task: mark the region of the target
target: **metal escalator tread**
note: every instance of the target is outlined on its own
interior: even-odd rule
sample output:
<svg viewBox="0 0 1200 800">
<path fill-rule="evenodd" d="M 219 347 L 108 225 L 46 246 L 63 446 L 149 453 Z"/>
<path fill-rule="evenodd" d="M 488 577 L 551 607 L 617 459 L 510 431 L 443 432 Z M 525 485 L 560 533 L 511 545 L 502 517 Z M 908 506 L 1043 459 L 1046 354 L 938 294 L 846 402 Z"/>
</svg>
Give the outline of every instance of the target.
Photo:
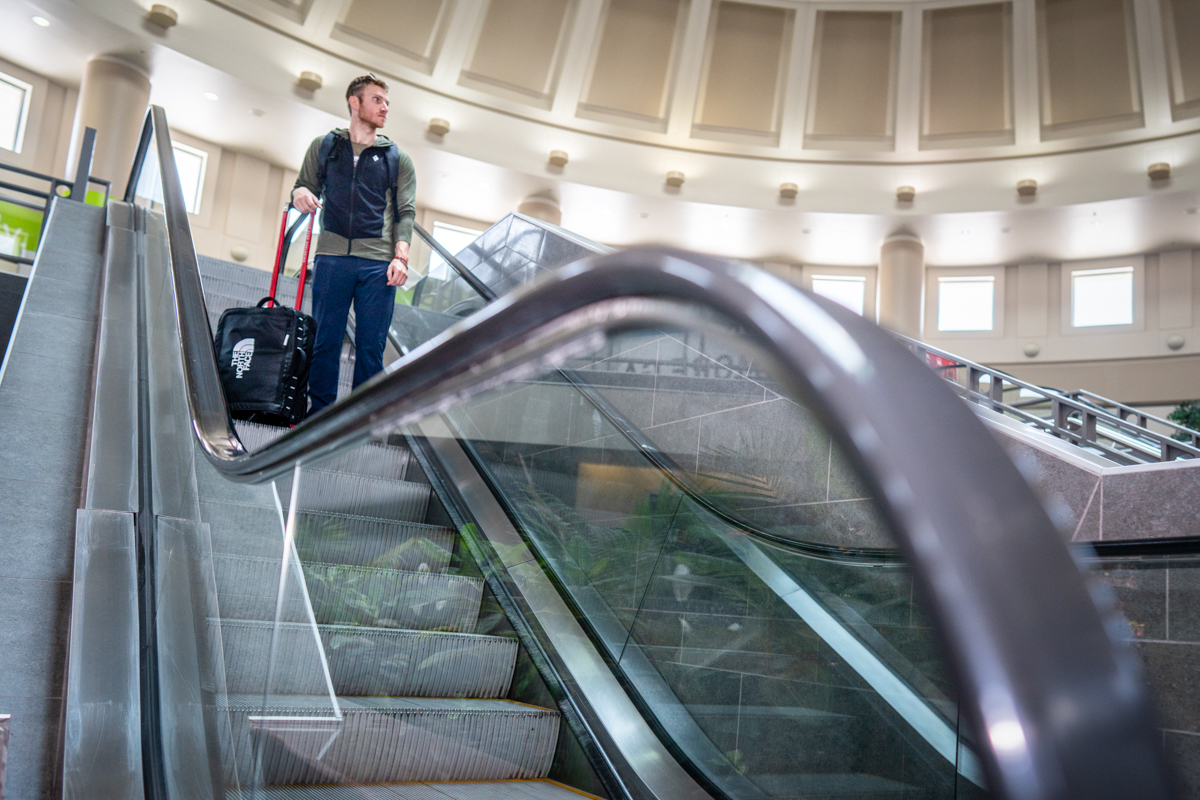
<svg viewBox="0 0 1200 800">
<path fill-rule="evenodd" d="M 419 520 L 425 517 L 431 490 L 427 484 L 313 468 L 302 471 L 299 508 L 306 511 L 320 511 L 389 520 Z M 239 484 L 226 481 L 213 470 L 197 470 L 198 487 L 204 500 L 230 502 L 274 508 L 270 487 L 265 485 Z M 291 481 L 290 476 L 277 481 L 281 500 L 285 505 Z"/>
<path fill-rule="evenodd" d="M 303 560 L 419 571 L 443 572 L 447 567 L 453 547 L 455 533 L 448 528 L 403 520 L 389 520 L 313 511 L 297 512 L 295 536 L 298 550 Z M 211 526 L 214 551 L 224 554 L 279 558 L 282 529 L 278 511 L 272 507 L 234 503 L 203 501 L 201 505 L 201 517 Z M 257 536 L 247 536 L 248 531 L 264 534 Z"/>
<path fill-rule="evenodd" d="M 353 473 L 371 477 L 400 480 L 404 478 L 411 460 L 411 452 L 405 447 L 372 442 L 317 464 L 316 468 L 326 471 Z M 250 451 L 261 449 L 285 433 L 289 429 L 237 420 L 235 427 L 244 446 Z"/>
<path fill-rule="evenodd" d="M 308 786 L 268 787 L 260 790 L 264 800 L 576 800 L 580 797 L 594 798 L 594 796 L 547 779 L 526 781 L 522 780 L 475 782 Z"/>
<path fill-rule="evenodd" d="M 472 633 L 436 632 L 348 625 L 318 625 L 318 629 L 327 654 L 331 679 L 338 696 L 469 697 L 479 699 L 503 697 L 509 690 L 517 653 L 516 639 Z M 267 663 L 265 656 L 270 646 L 273 623 L 253 620 L 218 620 L 209 618 L 210 629 L 221 625 L 228 691 L 233 694 L 258 692 L 266 685 Z M 325 691 L 323 676 L 305 668 L 304 656 L 315 647 L 311 626 L 301 623 L 283 623 L 278 636 L 278 665 L 272 680 L 272 690 L 280 694 L 317 695 Z"/>
<path fill-rule="evenodd" d="M 327 751 L 328 729 L 266 734 L 262 776 L 273 798 L 368 797 L 443 800 L 566 798 L 583 794 L 546 780 L 557 744 L 560 713 L 507 699 L 519 650 L 515 639 L 474 633 L 483 596 L 482 580 L 448 572 L 457 534 L 452 530 L 424 523 L 432 490 L 427 484 L 404 481 L 413 461 L 407 447 L 372 442 L 306 469 L 301 473 L 296 536 L 313 613 L 344 723 Z M 232 485 L 198 469 L 203 519 L 210 524 L 220 619 L 209 618 L 212 647 L 220 642 L 228 695 L 217 705 L 228 710 L 230 725 L 222 729 L 227 779 L 251 773 L 249 716 L 327 717 L 332 710 L 322 674 L 311 667 L 316 644 L 301 597 L 293 588 L 285 602 L 269 702 L 263 698 L 281 560 L 279 516 L 269 487 Z M 237 431 L 247 449 L 259 449 L 287 430 L 238 421 Z M 349 345 L 342 355 L 339 394 L 347 392 L 354 361 Z M 286 509 L 292 479 L 278 480 L 280 500 Z"/>
<path fill-rule="evenodd" d="M 383 621 L 386 627 L 461 632 L 470 632 L 475 625 L 482 596 L 482 580 L 475 578 L 444 573 L 418 572 L 340 564 L 309 563 L 304 563 L 304 572 L 316 621 L 322 624 L 376 625 Z M 273 620 L 277 602 L 276 592 L 281 559 L 213 553 L 216 584 L 222 615 L 228 619 Z M 283 605 L 283 621 L 302 622 L 307 618 L 298 595 L 292 594 Z M 373 608 L 364 608 L 357 600 L 362 596 L 391 598 Z M 344 591 L 346 585 L 353 586 L 352 591 Z"/>
<path fill-rule="evenodd" d="M 269 785 L 321 783 L 362 783 L 528 779 L 544 777 L 549 770 L 557 742 L 560 715 L 555 711 L 506 700 L 370 697 L 338 697 L 343 719 L 331 743 L 328 729 L 318 725 L 290 731 L 278 738 L 263 736 L 262 781 Z M 219 706 L 229 710 L 231 737 L 240 775 L 250 775 L 253 756 L 249 717 L 329 716 L 329 696 L 272 696 L 266 704 L 261 694 L 229 695 Z M 320 758 L 297 758 L 295 754 L 324 752 Z"/>
</svg>

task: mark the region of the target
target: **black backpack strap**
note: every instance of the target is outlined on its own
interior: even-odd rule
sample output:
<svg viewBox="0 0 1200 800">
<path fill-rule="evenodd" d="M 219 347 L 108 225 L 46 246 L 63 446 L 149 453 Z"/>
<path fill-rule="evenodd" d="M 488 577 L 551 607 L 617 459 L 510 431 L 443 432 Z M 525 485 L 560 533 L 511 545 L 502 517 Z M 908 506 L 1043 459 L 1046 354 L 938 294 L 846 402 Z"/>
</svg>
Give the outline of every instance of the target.
<svg viewBox="0 0 1200 800">
<path fill-rule="evenodd" d="M 399 208 L 397 187 L 399 167 L 399 148 L 394 142 L 385 150 L 385 158 L 387 165 L 392 197 L 393 213 L 394 222 L 399 223 Z"/>
<path fill-rule="evenodd" d="M 334 146 L 337 138 L 335 133 L 332 131 L 325 135 L 319 148 L 317 174 L 318 196 L 323 193 L 325 186 L 326 168 L 329 161 L 334 155 Z"/>
</svg>

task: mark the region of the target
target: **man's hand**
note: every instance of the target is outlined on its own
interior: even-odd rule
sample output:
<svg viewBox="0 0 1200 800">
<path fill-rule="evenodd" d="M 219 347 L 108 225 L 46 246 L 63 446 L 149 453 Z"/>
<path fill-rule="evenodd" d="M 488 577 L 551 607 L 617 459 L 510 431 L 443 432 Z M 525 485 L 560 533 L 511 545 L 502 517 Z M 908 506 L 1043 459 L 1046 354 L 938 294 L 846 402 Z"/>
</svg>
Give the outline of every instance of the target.
<svg viewBox="0 0 1200 800">
<path fill-rule="evenodd" d="M 320 207 L 320 203 L 318 199 L 311 191 L 304 187 L 299 187 L 294 190 L 292 197 L 294 207 L 302 213 L 313 213 Z"/>
<path fill-rule="evenodd" d="M 403 259 L 396 257 L 390 263 L 388 269 L 387 285 L 391 287 L 400 287 L 406 282 L 408 275 L 407 265 Z"/>
</svg>

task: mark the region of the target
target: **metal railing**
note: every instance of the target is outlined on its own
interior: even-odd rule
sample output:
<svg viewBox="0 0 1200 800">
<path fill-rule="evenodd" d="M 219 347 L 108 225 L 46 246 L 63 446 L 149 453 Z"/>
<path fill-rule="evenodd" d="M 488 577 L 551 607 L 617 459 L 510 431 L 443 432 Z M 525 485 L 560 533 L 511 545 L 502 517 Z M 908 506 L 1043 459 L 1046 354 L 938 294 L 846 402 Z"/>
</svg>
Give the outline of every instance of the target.
<svg viewBox="0 0 1200 800">
<path fill-rule="evenodd" d="M 86 128 L 82 142 L 75 180 L 68 180 L 47 175 L 13 165 L 0 163 L 0 169 L 35 182 L 45 183 L 44 187 L 29 186 L 0 179 L 0 201 L 42 214 L 38 237 L 39 246 L 44 235 L 51 201 L 58 196 L 81 202 L 86 201 L 87 187 L 92 184 L 104 187 L 104 202 L 106 206 L 112 182 L 89 175 L 94 147 L 96 129 Z M 35 259 L 19 254 L 0 252 L 0 259 L 22 265 L 32 265 Z"/>
<path fill-rule="evenodd" d="M 1200 435 L 1184 427 L 1092 393 L 1083 391 L 1067 393 L 1025 382 L 999 370 L 966 360 L 959 356 L 903 336 L 897 336 L 905 345 L 939 374 L 964 398 L 1083 448 L 1091 450 L 1123 465 L 1166 462 L 1200 457 Z M 1147 427 L 1150 421 L 1189 435 L 1188 441 L 1181 441 Z"/>
</svg>

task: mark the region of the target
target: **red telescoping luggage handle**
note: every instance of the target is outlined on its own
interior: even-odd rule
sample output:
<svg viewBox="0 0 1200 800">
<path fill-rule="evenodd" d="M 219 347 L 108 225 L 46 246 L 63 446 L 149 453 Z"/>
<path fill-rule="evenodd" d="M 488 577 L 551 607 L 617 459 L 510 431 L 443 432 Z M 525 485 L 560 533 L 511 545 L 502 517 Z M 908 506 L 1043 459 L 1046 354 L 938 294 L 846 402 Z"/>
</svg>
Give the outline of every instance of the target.
<svg viewBox="0 0 1200 800">
<path fill-rule="evenodd" d="M 307 278 L 308 260 L 310 251 L 313 225 L 313 214 L 306 214 L 301 217 L 301 223 L 308 216 L 306 238 L 302 263 L 298 279 L 298 284 L 294 308 L 299 311 L 302 305 L 305 283 Z M 290 202 L 284 210 L 281 224 L 276 256 L 270 286 L 269 296 L 272 300 L 275 296 L 279 277 L 283 267 L 282 259 L 283 253 L 283 247 L 287 233 L 287 218 L 293 207 Z"/>
</svg>

